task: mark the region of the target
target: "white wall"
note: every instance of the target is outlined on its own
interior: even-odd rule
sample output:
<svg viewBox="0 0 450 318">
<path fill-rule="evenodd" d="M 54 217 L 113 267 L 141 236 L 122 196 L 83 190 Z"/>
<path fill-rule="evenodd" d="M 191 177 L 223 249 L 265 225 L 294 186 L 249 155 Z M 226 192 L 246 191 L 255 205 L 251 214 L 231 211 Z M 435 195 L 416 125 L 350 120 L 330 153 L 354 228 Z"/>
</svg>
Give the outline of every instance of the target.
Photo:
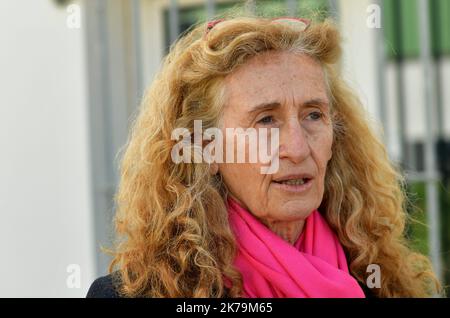
<svg viewBox="0 0 450 318">
<path fill-rule="evenodd" d="M 0 297 L 83 297 L 94 276 L 89 168 L 88 127 L 85 64 L 84 29 L 69 29 L 66 25 L 67 11 L 63 8 L 56 7 L 52 0 L 0 0 L 0 7 L 0 164 Z M 81 267 L 81 289 L 68 289 L 66 283 L 66 266 L 75 263 Z"/>
<path fill-rule="evenodd" d="M 377 29 L 369 28 L 367 24 L 367 20 L 370 14 L 366 9 L 376 1 L 370 0 L 338 0 L 340 26 L 343 39 L 343 56 L 342 60 L 343 74 L 348 83 L 352 86 L 359 95 L 364 106 L 374 118 L 379 119 L 378 105 L 379 101 L 378 96 L 377 80 L 376 47 L 376 35 Z"/>
</svg>

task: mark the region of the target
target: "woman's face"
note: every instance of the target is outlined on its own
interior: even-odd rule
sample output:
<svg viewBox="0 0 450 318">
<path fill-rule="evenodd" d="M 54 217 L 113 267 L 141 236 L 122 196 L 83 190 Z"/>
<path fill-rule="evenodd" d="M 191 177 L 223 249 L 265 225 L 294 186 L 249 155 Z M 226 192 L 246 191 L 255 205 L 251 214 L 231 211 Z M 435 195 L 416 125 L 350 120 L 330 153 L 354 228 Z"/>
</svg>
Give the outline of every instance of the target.
<svg viewBox="0 0 450 318">
<path fill-rule="evenodd" d="M 257 217 L 267 222 L 280 221 L 293 221 L 305 219 L 314 209 L 318 208 L 322 200 L 324 189 L 324 181 L 327 164 L 332 155 L 333 132 L 330 116 L 330 104 L 327 94 L 323 71 L 319 63 L 310 57 L 286 52 L 270 51 L 251 59 L 225 78 L 226 101 L 222 121 L 223 135 L 226 128 L 279 128 L 279 147 L 278 151 L 279 165 L 278 171 L 272 174 L 261 174 L 261 167 L 268 166 L 258 159 L 258 163 L 219 163 L 219 171 L 232 197 Z"/>
</svg>

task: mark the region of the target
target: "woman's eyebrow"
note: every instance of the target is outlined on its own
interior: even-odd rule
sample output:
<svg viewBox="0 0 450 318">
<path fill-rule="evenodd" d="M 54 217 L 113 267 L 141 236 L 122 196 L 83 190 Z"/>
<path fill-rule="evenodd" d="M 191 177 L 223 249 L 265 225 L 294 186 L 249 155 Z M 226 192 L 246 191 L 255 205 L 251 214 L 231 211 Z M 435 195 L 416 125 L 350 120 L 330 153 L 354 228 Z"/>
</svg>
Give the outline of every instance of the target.
<svg viewBox="0 0 450 318">
<path fill-rule="evenodd" d="M 277 101 L 274 101 L 270 102 L 264 102 L 252 107 L 251 108 L 247 113 L 252 114 L 262 110 L 278 108 L 281 106 L 281 103 Z M 301 105 L 303 107 L 319 106 L 327 108 L 329 107 L 329 103 L 328 100 L 320 98 L 314 98 L 303 102 Z"/>
<path fill-rule="evenodd" d="M 251 114 L 255 113 L 262 110 L 271 109 L 277 108 L 281 106 L 281 103 L 280 103 L 276 101 L 271 101 L 273 102 L 264 102 L 255 106 L 251 107 L 251 108 L 248 113 Z"/>
<path fill-rule="evenodd" d="M 311 99 L 303 103 L 302 106 L 305 107 L 315 106 L 324 107 L 328 109 L 329 107 L 329 101 L 325 99 L 319 98 L 313 98 L 315 99 Z"/>
</svg>

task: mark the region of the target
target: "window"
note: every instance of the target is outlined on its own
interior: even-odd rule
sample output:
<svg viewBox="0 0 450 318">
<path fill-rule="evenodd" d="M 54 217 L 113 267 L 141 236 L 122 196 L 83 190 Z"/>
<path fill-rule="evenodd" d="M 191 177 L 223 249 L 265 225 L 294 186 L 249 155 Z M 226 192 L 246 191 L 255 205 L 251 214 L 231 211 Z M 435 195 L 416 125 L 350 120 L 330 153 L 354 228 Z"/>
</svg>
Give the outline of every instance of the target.
<svg viewBox="0 0 450 318">
<path fill-rule="evenodd" d="M 417 58 L 420 53 L 419 26 L 418 15 L 418 4 L 417 0 L 383 0 L 384 32 L 386 40 L 387 54 L 390 58 L 402 59 L 405 58 Z M 430 12 L 432 49 L 435 56 L 440 56 L 446 54 L 450 54 L 450 1 L 446 0 L 430 0 L 429 3 Z"/>
</svg>

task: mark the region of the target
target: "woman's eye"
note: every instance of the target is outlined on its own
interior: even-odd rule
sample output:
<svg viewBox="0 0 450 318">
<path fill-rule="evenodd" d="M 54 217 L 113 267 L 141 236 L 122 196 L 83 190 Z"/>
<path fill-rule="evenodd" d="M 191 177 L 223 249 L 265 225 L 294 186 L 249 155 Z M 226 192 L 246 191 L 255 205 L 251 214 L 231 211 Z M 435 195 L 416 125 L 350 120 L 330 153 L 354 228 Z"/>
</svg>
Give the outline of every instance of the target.
<svg viewBox="0 0 450 318">
<path fill-rule="evenodd" d="M 266 116 L 264 117 L 258 121 L 258 123 L 265 124 L 269 124 L 273 122 L 273 116 Z"/>
<path fill-rule="evenodd" d="M 323 116 L 324 115 L 320 112 L 316 112 L 318 111 L 310 113 L 307 117 L 314 121 L 316 121 L 322 118 Z"/>
</svg>

